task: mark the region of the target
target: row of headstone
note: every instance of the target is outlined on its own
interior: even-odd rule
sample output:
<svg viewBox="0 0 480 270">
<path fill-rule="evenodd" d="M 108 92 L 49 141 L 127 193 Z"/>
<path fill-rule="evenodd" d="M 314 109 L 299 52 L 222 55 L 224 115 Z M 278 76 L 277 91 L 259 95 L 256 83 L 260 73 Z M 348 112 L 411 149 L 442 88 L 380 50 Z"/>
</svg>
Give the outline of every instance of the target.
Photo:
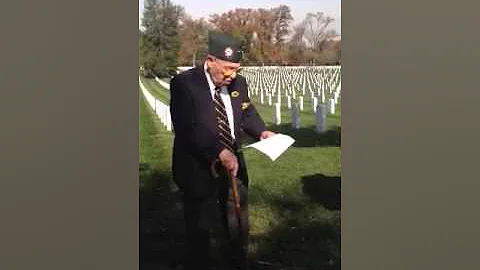
<svg viewBox="0 0 480 270">
<path fill-rule="evenodd" d="M 327 118 L 326 120 L 327 112 L 328 107 L 324 104 L 317 104 L 315 111 L 316 125 L 316 129 L 315 129 L 317 133 L 322 133 L 326 131 L 327 125 Z M 301 125 L 301 121 L 300 112 L 301 112 L 299 104 L 295 103 L 292 107 L 291 112 L 291 120 L 292 118 L 291 124 L 293 129 L 299 129 Z M 276 126 L 281 124 L 281 115 L 280 104 L 276 102 L 275 106 L 275 111 L 273 115 L 273 122 Z"/>
<path fill-rule="evenodd" d="M 321 102 L 323 104 L 327 103 L 328 112 L 331 114 L 335 114 L 335 104 L 337 104 L 339 93 L 338 91 L 335 91 L 333 97 L 329 98 L 326 103 L 326 97 L 322 95 Z M 277 101 L 274 105 L 273 100 L 272 94 L 267 94 L 268 104 L 270 106 L 275 105 L 277 103 L 282 104 L 281 93 L 282 92 L 278 92 Z M 316 97 L 312 92 L 311 96 L 312 104 L 311 102 L 312 109 L 315 113 L 317 106 L 319 103 L 318 97 Z M 294 91 L 292 96 L 287 94 L 286 95 L 286 105 L 289 110 L 292 106 L 292 97 L 295 101 L 295 93 Z M 303 104 L 304 102 L 304 97 L 300 96 L 298 101 L 301 111 L 305 110 Z M 261 91 L 260 99 L 260 103 L 264 105 L 264 98 L 263 91 Z M 289 91 L 284 91 L 287 92 Z"/>
<path fill-rule="evenodd" d="M 317 91 L 321 94 L 319 95 L 315 95 L 314 91 L 310 91 L 310 97 L 309 97 L 312 101 L 313 104 L 315 98 L 319 98 L 321 99 L 321 103 L 326 103 L 329 99 L 333 97 L 335 99 L 335 103 L 338 103 L 338 100 L 340 89 L 338 86 L 337 89 L 331 94 L 327 97 L 327 96 L 324 90 L 319 90 Z M 261 88 L 259 98 L 260 96 L 260 103 L 264 105 L 264 97 L 266 94 L 268 101 L 268 105 L 271 106 L 275 103 L 270 101 L 273 97 L 275 95 L 277 96 L 277 102 L 282 104 L 282 92 L 277 90 L 277 94 L 274 94 L 273 91 L 268 91 Z M 291 89 L 286 89 L 288 90 L 284 90 L 285 94 L 287 97 L 291 95 L 295 101 L 296 97 L 296 91 L 292 91 Z M 252 95 L 252 91 L 249 90 L 249 95 Z"/>
<path fill-rule="evenodd" d="M 250 87 L 253 89 L 250 94 L 260 99 L 260 103 L 263 104 L 267 101 L 269 106 L 273 106 L 274 111 L 273 118 L 273 123 L 278 125 L 282 123 L 281 116 L 281 105 L 286 106 L 290 110 L 292 115 L 291 122 L 292 127 L 297 129 L 301 127 L 300 115 L 304 108 L 304 101 L 307 97 L 312 102 L 308 104 L 315 114 L 316 125 L 315 130 L 319 133 L 325 132 L 326 128 L 326 116 L 329 114 L 335 114 L 337 104 L 339 100 L 341 87 L 340 72 L 340 68 L 301 68 L 281 68 L 261 69 L 263 68 L 252 69 L 246 76 Z M 285 97 L 282 102 L 282 94 Z"/>
<path fill-rule="evenodd" d="M 150 106 L 150 107 L 154 108 L 155 104 L 155 98 L 151 94 L 145 87 L 141 81 L 139 76 L 139 82 L 140 88 L 147 102 Z"/>
<path fill-rule="evenodd" d="M 167 131 L 172 131 L 172 126 L 170 110 L 170 106 L 157 99 L 153 96 L 143 84 L 139 77 L 139 83 L 141 91 L 147 101 L 147 102 L 154 111 Z"/>
<path fill-rule="evenodd" d="M 166 127 L 167 131 L 171 131 L 172 127 L 171 119 L 170 114 L 170 107 L 157 99 L 155 99 L 155 113 L 159 118 L 162 124 Z"/>
<path fill-rule="evenodd" d="M 247 78 L 247 82 L 252 83 L 251 85 L 256 88 L 262 85 L 270 89 L 274 94 L 278 88 L 289 84 L 290 87 L 301 88 L 302 94 L 305 90 L 320 89 L 327 90 L 330 94 L 338 83 L 340 78 L 340 67 L 302 67 L 298 68 L 290 67 L 278 67 L 274 69 L 266 69 L 251 67 L 245 67 L 243 72 Z"/>
<path fill-rule="evenodd" d="M 164 81 L 155 76 L 155 80 L 163 87 L 167 90 L 171 89 L 170 88 L 170 85 Z"/>
</svg>

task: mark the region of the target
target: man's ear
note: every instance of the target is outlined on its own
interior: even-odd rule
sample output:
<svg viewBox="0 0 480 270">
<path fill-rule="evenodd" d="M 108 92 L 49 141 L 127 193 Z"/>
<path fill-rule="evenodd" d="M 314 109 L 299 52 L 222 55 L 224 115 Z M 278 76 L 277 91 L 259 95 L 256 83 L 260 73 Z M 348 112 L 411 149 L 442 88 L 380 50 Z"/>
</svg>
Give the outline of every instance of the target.
<svg viewBox="0 0 480 270">
<path fill-rule="evenodd" d="M 210 63 L 215 61 L 215 58 L 213 56 L 209 55 L 207 55 L 206 59 L 207 63 Z"/>
<path fill-rule="evenodd" d="M 210 69 L 211 61 L 212 63 L 212 58 L 209 56 L 208 56 L 205 58 L 205 62 L 207 66 L 207 69 Z"/>
</svg>

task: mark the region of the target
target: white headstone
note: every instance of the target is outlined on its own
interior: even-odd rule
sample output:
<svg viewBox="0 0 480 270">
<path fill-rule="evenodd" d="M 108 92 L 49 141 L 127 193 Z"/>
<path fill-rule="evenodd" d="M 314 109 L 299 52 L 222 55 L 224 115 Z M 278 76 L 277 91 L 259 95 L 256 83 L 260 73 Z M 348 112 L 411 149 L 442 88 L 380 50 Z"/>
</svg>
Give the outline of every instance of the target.
<svg viewBox="0 0 480 270">
<path fill-rule="evenodd" d="M 299 103 L 300 111 L 303 111 L 303 96 L 300 96 L 299 99 Z"/>
<path fill-rule="evenodd" d="M 312 103 L 313 107 L 312 108 L 314 112 L 316 111 L 318 103 L 318 99 L 315 97 L 311 100 L 313 101 Z"/>
<path fill-rule="evenodd" d="M 275 103 L 274 105 L 275 109 L 275 113 L 273 115 L 273 123 L 277 125 L 281 124 L 281 110 L 280 110 L 281 108 L 280 103 Z"/>
<path fill-rule="evenodd" d="M 335 114 L 335 100 L 334 98 L 330 98 L 329 103 L 330 107 L 329 105 L 329 110 L 330 114 Z"/>
<path fill-rule="evenodd" d="M 161 108 L 162 114 L 162 122 L 166 127 L 167 123 L 167 114 L 166 109 L 163 103 L 162 104 Z"/>
<path fill-rule="evenodd" d="M 298 104 L 295 103 L 291 110 L 292 114 L 292 128 L 297 129 L 301 128 L 300 127 L 300 115 L 299 108 Z"/>
<path fill-rule="evenodd" d="M 164 109 L 162 105 L 164 104 L 160 104 L 158 113 L 157 114 L 158 118 L 164 127 L 166 123 L 165 124 L 164 118 L 165 120 L 164 115 Z"/>
<path fill-rule="evenodd" d="M 158 108 L 157 115 L 160 120 L 161 123 L 164 124 L 163 117 L 163 107 L 161 105 L 163 104 L 159 103 L 161 104 L 158 104 Z"/>
<path fill-rule="evenodd" d="M 294 100 L 296 100 L 296 91 L 292 91 L 292 95 Z"/>
<path fill-rule="evenodd" d="M 264 93 L 262 88 L 260 91 L 260 100 L 261 104 L 264 104 Z"/>
<path fill-rule="evenodd" d="M 317 106 L 316 115 L 316 132 L 318 133 L 322 133 L 326 131 L 326 125 L 327 127 L 326 118 L 326 107 L 324 104 L 320 104 Z"/>
<path fill-rule="evenodd" d="M 302 95 L 305 96 L 306 84 L 306 76 L 304 76 L 304 79 L 302 91 Z"/>
<path fill-rule="evenodd" d="M 271 94 L 268 94 L 268 105 L 271 106 L 272 104 L 272 98 Z"/>
<path fill-rule="evenodd" d="M 287 96 L 287 108 L 290 109 L 291 109 L 291 97 L 289 96 Z"/>
<path fill-rule="evenodd" d="M 156 115 L 159 115 L 160 109 L 160 103 L 156 101 L 158 100 L 154 99 L 155 106 L 154 109 Z"/>
<path fill-rule="evenodd" d="M 167 131 L 171 131 L 172 129 L 171 117 L 169 109 L 169 105 L 168 107 L 167 105 L 165 109 L 167 113 L 166 114 L 166 127 Z"/>
</svg>

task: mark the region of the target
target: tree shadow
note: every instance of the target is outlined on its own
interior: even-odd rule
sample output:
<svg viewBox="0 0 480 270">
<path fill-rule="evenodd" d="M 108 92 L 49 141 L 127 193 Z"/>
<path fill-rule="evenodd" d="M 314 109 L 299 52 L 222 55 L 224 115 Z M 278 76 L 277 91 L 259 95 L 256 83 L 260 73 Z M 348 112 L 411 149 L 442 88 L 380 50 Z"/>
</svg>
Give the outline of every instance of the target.
<svg viewBox="0 0 480 270">
<path fill-rule="evenodd" d="M 278 215 L 279 224 L 262 235 L 255 235 L 250 237 L 250 241 L 256 245 L 256 249 L 252 255 L 254 262 L 252 270 L 276 270 L 281 269 L 286 270 L 315 269 L 336 270 L 340 270 L 340 212 L 324 209 L 320 211 L 300 198 L 287 198 L 280 196 L 273 196 L 268 199 L 268 204 L 273 206 Z"/>
<path fill-rule="evenodd" d="M 332 127 L 323 133 L 320 134 L 315 131 L 316 126 L 303 127 L 296 129 L 292 128 L 291 124 L 282 124 L 277 126 L 271 126 L 270 128 L 273 132 L 285 134 L 290 136 L 296 140 L 292 146 L 293 147 L 305 147 L 328 146 L 334 146 L 341 147 L 341 126 L 336 126 Z"/>
<path fill-rule="evenodd" d="M 340 269 L 340 212 L 339 189 L 340 177 L 331 177 L 320 174 L 302 176 L 303 192 L 308 196 L 285 196 L 272 194 L 257 187 L 250 190 L 252 196 L 262 199 L 280 219 L 277 225 L 261 235 L 254 235 L 250 237 L 250 242 L 256 247 L 251 256 L 251 270 L 276 270 L 280 269 L 289 270 L 317 269 L 336 270 Z M 141 162 L 140 167 L 140 180 L 144 185 L 140 192 L 140 270 L 163 270 L 182 269 L 185 251 L 185 235 L 181 194 L 173 183 L 170 171 L 163 171 Z"/>
<path fill-rule="evenodd" d="M 314 175 L 304 176 L 301 181 L 303 185 L 302 189 L 305 194 L 315 201 L 322 205 L 327 209 L 332 210 L 340 210 L 341 206 L 341 176 L 327 176 L 323 174 L 316 174 Z"/>
<path fill-rule="evenodd" d="M 161 269 L 174 269 L 181 265 L 183 260 L 185 238 L 183 218 L 183 212 L 181 202 L 181 194 L 176 188 L 171 178 L 171 174 L 152 167 L 148 164 L 144 163 L 140 163 L 140 181 L 141 185 L 140 194 L 140 230 L 139 234 L 140 248 L 139 252 L 140 258 L 140 270 Z"/>
<path fill-rule="evenodd" d="M 276 270 L 280 269 L 287 270 L 302 270 L 311 269 L 340 270 L 340 235 L 337 228 L 327 223 L 311 222 L 310 223 L 296 227 L 284 225 L 278 226 L 266 235 L 259 238 L 269 238 L 257 250 L 255 254 L 256 261 L 251 268 L 253 270 Z M 255 237 L 251 237 L 253 241 L 260 241 Z"/>
</svg>

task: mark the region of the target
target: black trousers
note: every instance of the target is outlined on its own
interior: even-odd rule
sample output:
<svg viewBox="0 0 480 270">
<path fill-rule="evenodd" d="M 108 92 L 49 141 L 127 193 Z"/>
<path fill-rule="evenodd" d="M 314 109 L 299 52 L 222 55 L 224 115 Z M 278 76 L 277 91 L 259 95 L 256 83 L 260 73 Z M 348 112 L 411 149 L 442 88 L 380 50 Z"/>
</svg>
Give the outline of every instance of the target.
<svg viewBox="0 0 480 270">
<path fill-rule="evenodd" d="M 249 229 L 247 199 L 248 191 L 248 183 L 244 183 L 239 179 L 237 179 L 237 188 L 240 198 L 241 231 L 236 214 L 234 198 L 229 180 L 223 170 L 218 179 L 217 189 L 211 196 L 204 198 L 194 198 L 184 197 L 183 202 L 187 241 L 187 254 L 185 262 L 186 270 L 207 270 L 211 269 L 234 270 L 244 270 L 248 269 L 248 258 L 247 254 L 248 234 Z"/>
</svg>

